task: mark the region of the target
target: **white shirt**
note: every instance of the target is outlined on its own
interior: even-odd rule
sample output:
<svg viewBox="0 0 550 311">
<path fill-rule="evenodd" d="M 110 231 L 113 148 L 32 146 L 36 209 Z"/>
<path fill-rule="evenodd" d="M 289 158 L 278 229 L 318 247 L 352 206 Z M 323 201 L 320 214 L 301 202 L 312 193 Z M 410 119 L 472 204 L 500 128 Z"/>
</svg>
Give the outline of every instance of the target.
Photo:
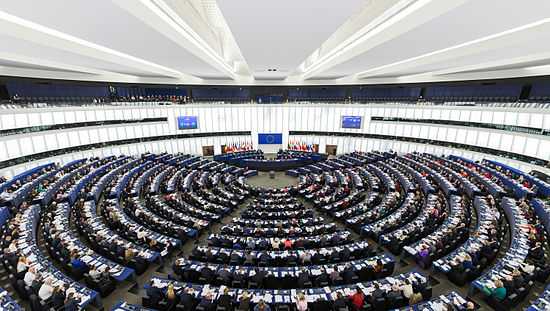
<svg viewBox="0 0 550 311">
<path fill-rule="evenodd" d="M 89 273 L 90 277 L 95 280 L 98 280 L 100 278 L 101 274 L 102 273 L 97 270 L 90 270 Z"/>
<path fill-rule="evenodd" d="M 529 274 L 533 273 L 533 272 L 535 268 L 533 265 L 525 264 L 524 266 L 523 264 L 522 270 Z"/>
<path fill-rule="evenodd" d="M 27 269 L 27 265 L 26 264 L 22 262 L 18 262 L 17 267 L 17 272 L 22 272 L 26 270 Z"/>
<path fill-rule="evenodd" d="M 412 285 L 408 284 L 406 284 L 402 286 L 403 294 L 406 298 L 410 298 L 414 292 L 413 291 Z"/>
<path fill-rule="evenodd" d="M 53 287 L 45 283 L 40 287 L 39 291 L 38 296 L 44 301 L 48 300 L 52 295 L 53 291 Z"/>
<path fill-rule="evenodd" d="M 28 271 L 25 273 L 24 280 L 25 284 L 30 287 L 35 279 L 36 279 L 36 275 L 30 271 Z"/>
<path fill-rule="evenodd" d="M 147 236 L 147 233 L 143 231 L 138 231 L 137 235 L 138 239 L 142 239 Z"/>
</svg>

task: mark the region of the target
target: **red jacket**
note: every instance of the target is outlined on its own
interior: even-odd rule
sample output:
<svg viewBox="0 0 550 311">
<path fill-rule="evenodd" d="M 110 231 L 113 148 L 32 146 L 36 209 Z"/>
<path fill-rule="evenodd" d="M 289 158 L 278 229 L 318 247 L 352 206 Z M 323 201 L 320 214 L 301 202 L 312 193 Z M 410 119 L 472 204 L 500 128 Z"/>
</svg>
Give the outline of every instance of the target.
<svg viewBox="0 0 550 311">
<path fill-rule="evenodd" d="M 356 293 L 350 296 L 350 299 L 352 303 L 355 307 L 356 309 L 360 310 L 362 307 L 363 306 L 365 297 L 364 296 L 362 293 Z"/>
</svg>

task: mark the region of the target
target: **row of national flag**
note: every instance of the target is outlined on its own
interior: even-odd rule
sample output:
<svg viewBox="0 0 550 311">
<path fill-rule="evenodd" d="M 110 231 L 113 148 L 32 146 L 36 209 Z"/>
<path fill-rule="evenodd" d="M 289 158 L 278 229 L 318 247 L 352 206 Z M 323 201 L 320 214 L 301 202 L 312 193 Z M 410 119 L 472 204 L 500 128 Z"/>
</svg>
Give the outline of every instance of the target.
<svg viewBox="0 0 550 311">
<path fill-rule="evenodd" d="M 226 145 L 225 145 L 224 149 L 224 153 L 229 153 L 253 150 L 253 146 L 251 142 L 244 141 L 240 141 L 238 142 L 233 142 Z"/>
<path fill-rule="evenodd" d="M 288 150 L 303 151 L 311 152 L 315 152 L 313 144 L 306 143 L 302 141 L 300 141 L 290 140 L 288 144 Z"/>
</svg>

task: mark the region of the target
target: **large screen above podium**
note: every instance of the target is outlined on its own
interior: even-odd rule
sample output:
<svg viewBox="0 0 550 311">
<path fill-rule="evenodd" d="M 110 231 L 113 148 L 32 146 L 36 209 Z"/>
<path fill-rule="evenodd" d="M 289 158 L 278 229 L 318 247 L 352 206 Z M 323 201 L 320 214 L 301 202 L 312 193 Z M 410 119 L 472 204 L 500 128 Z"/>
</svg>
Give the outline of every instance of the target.
<svg viewBox="0 0 550 311">
<path fill-rule="evenodd" d="M 278 144 L 282 144 L 282 133 L 259 133 L 258 136 L 258 144 L 264 144 L 271 145 Z"/>
</svg>

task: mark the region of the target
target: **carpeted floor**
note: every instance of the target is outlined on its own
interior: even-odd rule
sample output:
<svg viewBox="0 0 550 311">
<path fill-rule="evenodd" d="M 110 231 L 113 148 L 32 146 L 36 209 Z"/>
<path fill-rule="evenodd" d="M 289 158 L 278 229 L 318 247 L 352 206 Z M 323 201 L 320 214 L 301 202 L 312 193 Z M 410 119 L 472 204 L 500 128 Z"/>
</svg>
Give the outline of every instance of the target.
<svg viewBox="0 0 550 311">
<path fill-rule="evenodd" d="M 248 178 L 247 182 L 251 185 L 259 187 L 276 188 L 282 188 L 288 186 L 295 185 L 298 183 L 298 179 L 294 177 L 286 175 L 282 172 L 275 172 L 275 178 L 271 179 L 269 176 L 269 172 L 258 172 L 258 175 Z"/>
</svg>

